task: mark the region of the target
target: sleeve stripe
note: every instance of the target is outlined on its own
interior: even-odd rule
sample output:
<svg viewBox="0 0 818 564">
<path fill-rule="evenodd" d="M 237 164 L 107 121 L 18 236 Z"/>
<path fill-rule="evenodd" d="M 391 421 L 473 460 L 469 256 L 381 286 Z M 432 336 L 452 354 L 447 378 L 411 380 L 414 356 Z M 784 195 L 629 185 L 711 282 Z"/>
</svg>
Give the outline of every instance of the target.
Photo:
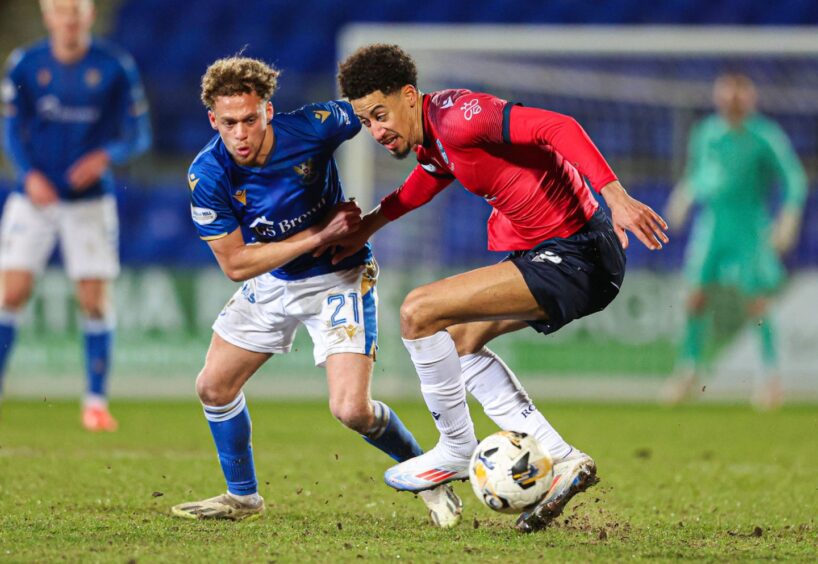
<svg viewBox="0 0 818 564">
<path fill-rule="evenodd" d="M 429 175 L 436 178 L 454 178 L 453 175 L 445 173 L 433 172 L 425 168 L 421 167 L 424 172 Z"/>
<path fill-rule="evenodd" d="M 210 241 L 219 239 L 227 236 L 229 234 L 225 232 L 220 234 L 208 236 L 200 236 L 200 239 L 204 241 Z"/>
<path fill-rule="evenodd" d="M 523 104 L 511 102 L 507 102 L 503 109 L 502 135 L 504 143 L 511 144 L 510 131 L 510 113 L 513 106 Z"/>
</svg>

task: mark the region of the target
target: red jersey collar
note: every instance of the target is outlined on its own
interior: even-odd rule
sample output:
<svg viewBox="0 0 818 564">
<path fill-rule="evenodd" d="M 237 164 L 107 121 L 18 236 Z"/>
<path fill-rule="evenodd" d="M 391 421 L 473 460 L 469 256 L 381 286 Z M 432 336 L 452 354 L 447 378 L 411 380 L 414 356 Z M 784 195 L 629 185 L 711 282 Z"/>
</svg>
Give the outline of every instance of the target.
<svg viewBox="0 0 818 564">
<path fill-rule="evenodd" d="M 429 115 L 429 107 L 431 103 L 431 95 L 427 94 L 422 94 L 422 114 L 421 118 L 422 122 L 423 138 L 422 147 L 429 149 L 432 145 L 432 127 L 428 117 Z"/>
</svg>

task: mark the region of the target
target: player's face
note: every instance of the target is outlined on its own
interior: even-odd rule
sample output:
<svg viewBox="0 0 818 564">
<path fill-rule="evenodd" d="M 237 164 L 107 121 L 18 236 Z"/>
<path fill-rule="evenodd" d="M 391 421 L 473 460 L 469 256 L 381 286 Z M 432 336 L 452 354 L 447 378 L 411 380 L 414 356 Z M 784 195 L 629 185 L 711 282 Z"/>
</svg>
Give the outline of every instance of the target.
<svg viewBox="0 0 818 564">
<path fill-rule="evenodd" d="M 727 75 L 719 78 L 714 85 L 714 102 L 720 113 L 731 123 L 738 124 L 755 109 L 757 98 L 756 90 L 751 81 L 746 77 L 739 75 Z"/>
<path fill-rule="evenodd" d="M 64 48 L 74 48 L 82 43 L 89 33 L 94 21 L 94 12 L 93 3 L 89 0 L 43 0 L 42 5 L 44 22 L 52 41 Z"/>
<path fill-rule="evenodd" d="M 245 166 L 260 166 L 264 164 L 272 147 L 273 137 L 269 123 L 274 112 L 271 101 L 263 101 L 256 92 L 231 96 L 221 96 L 216 99 L 212 110 L 208 114 L 212 128 L 218 131 L 228 151 L 236 163 Z"/>
<path fill-rule="evenodd" d="M 356 114 L 364 126 L 376 141 L 386 148 L 392 156 L 401 159 L 406 157 L 411 151 L 414 146 L 423 143 L 420 109 L 420 97 L 418 92 L 413 86 L 406 86 L 399 91 L 389 95 L 385 95 L 379 90 L 359 99 L 350 100 Z"/>
</svg>

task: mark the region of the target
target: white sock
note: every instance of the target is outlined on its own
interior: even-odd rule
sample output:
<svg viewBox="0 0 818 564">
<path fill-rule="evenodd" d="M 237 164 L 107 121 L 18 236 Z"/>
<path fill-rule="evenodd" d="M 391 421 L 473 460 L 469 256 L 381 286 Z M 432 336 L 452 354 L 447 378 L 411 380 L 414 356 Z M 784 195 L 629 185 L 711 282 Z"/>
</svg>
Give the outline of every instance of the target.
<svg viewBox="0 0 818 564">
<path fill-rule="evenodd" d="M 88 393 L 84 396 L 83 403 L 83 408 L 96 408 L 107 409 L 108 405 L 108 401 L 106 397 L 96 394 Z"/>
<path fill-rule="evenodd" d="M 253 506 L 257 505 L 261 503 L 261 498 L 257 492 L 250 494 L 243 495 L 235 494 L 231 492 L 227 492 L 229 496 L 233 498 L 241 503 L 245 505 L 249 505 Z"/>
<path fill-rule="evenodd" d="M 535 437 L 542 446 L 546 448 L 555 461 L 561 459 L 571 452 L 572 447 L 568 444 L 537 409 L 514 374 L 502 360 L 485 346 L 478 352 L 460 357 L 461 369 L 467 390 L 481 403 L 486 414 L 501 429 L 527 433 Z"/>
<path fill-rule="evenodd" d="M 454 342 L 448 332 L 440 331 L 431 336 L 413 340 L 403 339 L 405 345 L 415 366 L 421 385 L 421 391 L 428 407 L 432 413 L 437 428 L 442 435 L 438 446 L 459 458 L 469 458 L 477 443 L 473 425 L 466 400 L 465 384 L 460 370 L 460 363 Z"/>
</svg>

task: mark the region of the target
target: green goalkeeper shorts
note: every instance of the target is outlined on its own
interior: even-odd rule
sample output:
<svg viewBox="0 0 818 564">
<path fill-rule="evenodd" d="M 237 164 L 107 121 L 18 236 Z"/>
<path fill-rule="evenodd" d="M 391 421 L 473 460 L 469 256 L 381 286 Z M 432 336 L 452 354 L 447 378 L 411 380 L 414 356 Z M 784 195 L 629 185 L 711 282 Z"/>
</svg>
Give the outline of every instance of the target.
<svg viewBox="0 0 818 564">
<path fill-rule="evenodd" d="M 691 285 L 699 287 L 714 285 L 734 287 L 750 297 L 772 293 L 778 288 L 784 277 L 785 271 L 777 255 L 770 245 L 766 237 L 751 237 L 745 232 L 742 236 L 734 237 L 698 232 L 692 236 L 688 245 L 685 269 L 685 277 Z"/>
</svg>

